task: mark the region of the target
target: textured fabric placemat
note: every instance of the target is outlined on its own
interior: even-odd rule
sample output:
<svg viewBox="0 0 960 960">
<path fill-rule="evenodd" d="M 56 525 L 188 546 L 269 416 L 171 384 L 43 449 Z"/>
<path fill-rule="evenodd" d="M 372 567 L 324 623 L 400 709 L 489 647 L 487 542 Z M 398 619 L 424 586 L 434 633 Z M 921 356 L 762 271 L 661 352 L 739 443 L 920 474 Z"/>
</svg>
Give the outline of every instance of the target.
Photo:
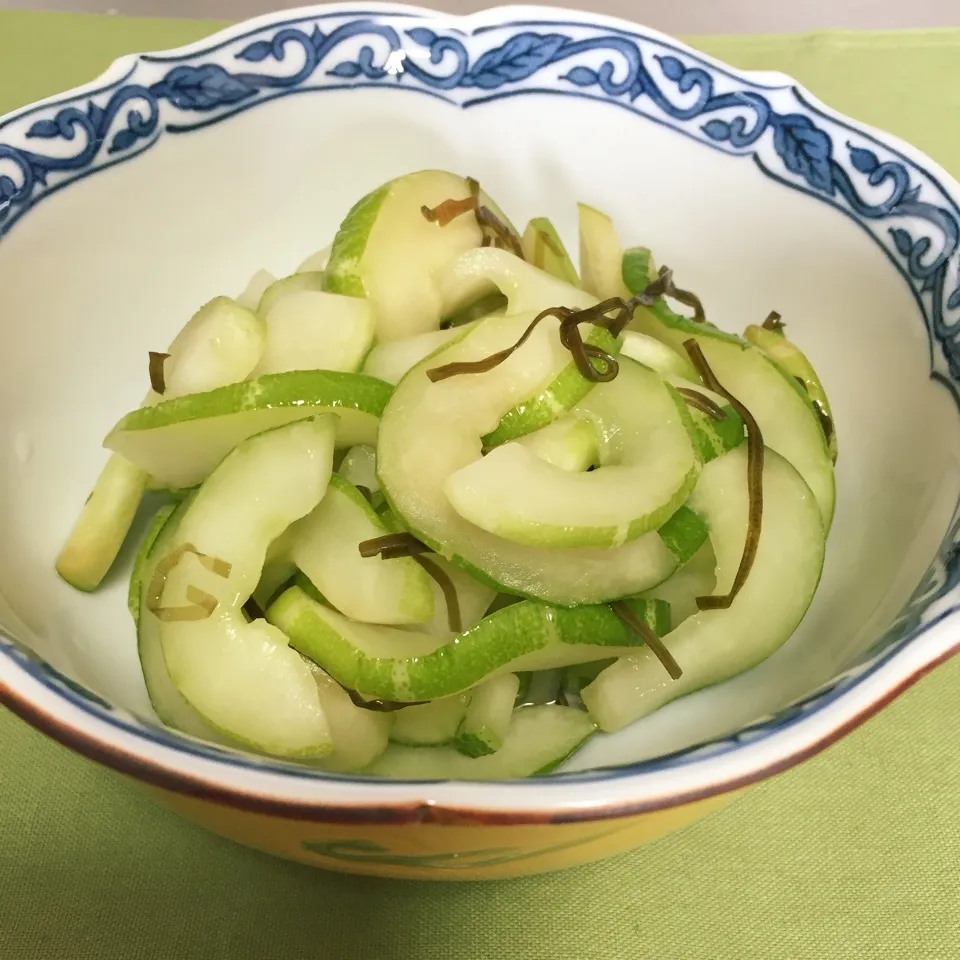
<svg viewBox="0 0 960 960">
<path fill-rule="evenodd" d="M 794 770 L 762 784 L 707 820 L 634 854 L 552 876 L 488 884 L 415 883 L 342 877 L 271 859 L 214 837 L 151 804 L 135 784 L 82 760 L 0 711 L 0 959 L 5 960 L 469 960 L 845 960 L 960 958 L 960 660 L 946 665 L 852 736 Z M 697 41 L 698 47 L 740 66 L 789 72 L 838 109 L 896 132 L 924 149 L 954 173 L 960 173 L 960 31 L 892 34 L 825 34 L 788 38 L 714 38 Z M 94 77 L 111 58 L 131 50 L 159 49 L 198 39 L 219 24 L 2 12 L 0 19 L 0 112 Z"/>
</svg>

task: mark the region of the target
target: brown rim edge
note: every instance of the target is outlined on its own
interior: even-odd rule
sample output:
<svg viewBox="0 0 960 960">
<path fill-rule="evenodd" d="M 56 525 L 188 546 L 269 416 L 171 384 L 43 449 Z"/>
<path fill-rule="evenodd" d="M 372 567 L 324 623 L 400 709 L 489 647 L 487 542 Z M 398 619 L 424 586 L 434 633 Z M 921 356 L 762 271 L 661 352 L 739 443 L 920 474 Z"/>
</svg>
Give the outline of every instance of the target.
<svg viewBox="0 0 960 960">
<path fill-rule="evenodd" d="M 490 826 L 552 825 L 618 819 L 669 809 L 739 790 L 791 768 L 828 748 L 867 721 L 924 677 L 960 652 L 960 639 L 956 644 L 912 673 L 833 731 L 810 745 L 747 775 L 669 797 L 590 810 L 551 813 L 547 811 L 487 811 L 422 803 L 355 806 L 341 806 L 269 799 L 214 785 L 183 774 L 175 774 L 154 763 L 108 745 L 75 730 L 16 695 L 7 686 L 0 686 L 0 703 L 31 726 L 75 752 L 106 767 L 160 789 L 247 812 L 295 820 L 335 824 Z"/>
</svg>

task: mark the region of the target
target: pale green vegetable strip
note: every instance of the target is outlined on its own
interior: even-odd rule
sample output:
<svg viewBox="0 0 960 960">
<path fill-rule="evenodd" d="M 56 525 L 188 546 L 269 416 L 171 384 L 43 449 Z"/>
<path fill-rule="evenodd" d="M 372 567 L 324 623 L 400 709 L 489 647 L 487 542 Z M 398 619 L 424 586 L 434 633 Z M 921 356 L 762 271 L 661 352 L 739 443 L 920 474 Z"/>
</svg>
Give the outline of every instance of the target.
<svg viewBox="0 0 960 960">
<path fill-rule="evenodd" d="M 453 740 L 471 702 L 471 693 L 465 693 L 450 697 L 433 700 L 427 703 L 408 707 L 396 712 L 390 739 L 394 742 L 414 746 L 433 746 L 446 744 Z"/>
<path fill-rule="evenodd" d="M 558 706 L 523 707 L 515 711 L 501 749 L 492 755 L 473 758 L 465 756 L 452 747 L 406 747 L 393 744 L 365 771 L 372 775 L 389 778 L 417 780 L 507 780 L 548 773 L 564 762 L 589 738 L 596 728 L 586 713 L 576 709 Z"/>
<path fill-rule="evenodd" d="M 509 727 L 520 686 L 520 679 L 516 674 L 508 673 L 486 680 L 474 688 L 466 714 L 457 731 L 455 743 L 456 749 L 467 756 L 476 757 L 494 753 L 502 747 Z"/>
</svg>

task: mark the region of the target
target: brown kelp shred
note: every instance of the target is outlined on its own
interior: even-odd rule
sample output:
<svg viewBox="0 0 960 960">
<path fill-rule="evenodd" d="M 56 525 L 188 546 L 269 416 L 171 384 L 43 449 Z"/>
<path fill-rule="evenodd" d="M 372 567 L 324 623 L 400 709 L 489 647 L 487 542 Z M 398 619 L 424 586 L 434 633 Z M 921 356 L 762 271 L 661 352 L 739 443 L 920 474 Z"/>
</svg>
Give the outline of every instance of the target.
<svg viewBox="0 0 960 960">
<path fill-rule="evenodd" d="M 723 396 L 744 421 L 747 433 L 748 459 L 747 475 L 748 489 L 748 522 L 743 553 L 731 590 L 727 595 L 697 597 L 698 608 L 702 610 L 726 608 L 730 606 L 745 582 L 755 560 L 762 526 L 764 445 L 762 433 L 757 422 L 748 408 L 720 384 L 697 342 L 691 339 L 684 342 L 683 346 L 708 389 Z"/>
<path fill-rule="evenodd" d="M 165 353 L 150 351 L 148 355 L 149 357 L 149 377 L 152 390 L 158 394 L 163 395 L 166 389 L 164 371 L 164 362 L 171 354 Z"/>
<path fill-rule="evenodd" d="M 658 272 L 657 278 L 649 283 L 645 289 L 633 299 L 637 305 L 651 307 L 665 295 L 693 309 L 695 315 L 690 319 L 699 323 L 705 322 L 705 312 L 701 301 L 694 293 L 677 287 L 674 283 L 672 270 L 666 266 L 662 266 Z"/>
<path fill-rule="evenodd" d="M 690 406 L 700 411 L 715 421 L 722 421 L 727 419 L 727 414 L 714 400 L 694 389 L 676 386 L 676 390 Z"/>
<path fill-rule="evenodd" d="M 358 548 L 361 555 L 366 558 L 379 556 L 383 559 L 392 559 L 407 556 L 413 556 L 421 553 L 432 552 L 430 547 L 408 532 L 397 532 L 359 542 Z"/>
<path fill-rule="evenodd" d="M 460 634 L 463 630 L 463 624 L 458 595 L 454 583 L 447 573 L 434 561 L 423 556 L 415 556 L 414 559 L 438 585 L 443 593 L 447 609 L 448 626 L 451 631 Z"/>
<path fill-rule="evenodd" d="M 763 322 L 762 327 L 767 330 L 775 332 L 782 332 L 786 326 L 782 319 L 780 314 L 776 311 L 771 311 Z"/>
<path fill-rule="evenodd" d="M 162 607 L 160 603 L 166 580 L 170 573 L 188 553 L 195 555 L 203 566 L 215 574 L 225 578 L 229 576 L 232 565 L 223 559 L 200 552 L 192 543 L 185 543 L 167 554 L 157 565 L 147 591 L 146 602 L 147 609 L 162 621 L 188 621 L 205 619 L 212 615 L 218 604 L 216 598 L 191 584 L 186 587 L 186 597 L 189 605 L 174 607 Z"/>
<path fill-rule="evenodd" d="M 614 601 L 609 604 L 611 610 L 628 628 L 641 637 L 652 652 L 656 655 L 672 679 L 679 679 L 682 675 L 682 669 L 658 636 L 647 624 L 637 616 L 627 603 L 623 601 Z"/>
<path fill-rule="evenodd" d="M 368 700 L 363 698 L 357 691 L 344 687 L 342 687 L 356 706 L 376 712 L 393 712 L 404 708 L 423 704 L 429 701 L 400 702 L 376 699 Z"/>
<path fill-rule="evenodd" d="M 449 199 L 433 208 L 422 206 L 421 211 L 425 219 L 444 227 L 461 215 L 473 212 L 483 235 L 482 246 L 494 246 L 507 250 L 524 260 L 520 238 L 496 214 L 480 202 L 480 183 L 470 176 L 466 180 L 470 190 L 470 196 L 461 200 Z"/>
<path fill-rule="evenodd" d="M 534 318 L 518 340 L 511 346 L 480 360 L 455 362 L 427 370 L 426 375 L 434 383 L 453 376 L 488 372 L 503 362 L 525 343 L 539 323 L 546 317 L 554 317 L 560 320 L 559 336 L 562 345 L 569 350 L 581 375 L 594 382 L 608 382 L 614 379 L 619 369 L 617 361 L 602 349 L 584 342 L 579 330 L 579 323 L 590 323 L 605 327 L 615 337 L 620 334 L 632 315 L 632 306 L 620 298 L 612 298 L 589 308 L 578 310 L 566 307 L 553 307 L 543 310 Z M 617 311 L 616 316 L 607 316 L 613 310 Z"/>
</svg>

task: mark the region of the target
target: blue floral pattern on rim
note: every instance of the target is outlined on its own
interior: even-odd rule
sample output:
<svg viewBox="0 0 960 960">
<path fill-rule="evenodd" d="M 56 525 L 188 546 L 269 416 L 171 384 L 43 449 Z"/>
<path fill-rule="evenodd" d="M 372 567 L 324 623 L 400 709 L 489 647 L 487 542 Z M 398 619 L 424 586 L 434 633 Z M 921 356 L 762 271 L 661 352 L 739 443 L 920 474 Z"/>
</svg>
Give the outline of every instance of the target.
<svg viewBox="0 0 960 960">
<path fill-rule="evenodd" d="M 124 78 L 101 89 L 22 111 L 0 122 L 0 238 L 37 203 L 67 184 L 148 150 L 163 134 L 185 134 L 280 96 L 306 91 L 378 86 L 435 96 L 463 109 L 518 95 L 556 95 L 599 100 L 667 127 L 710 148 L 749 159 L 769 178 L 833 206 L 869 233 L 909 285 L 928 328 L 932 376 L 948 387 L 960 403 L 960 209 L 934 175 L 896 150 L 812 104 L 791 84 L 768 86 L 641 32 L 579 22 L 530 22 L 482 27 L 467 33 L 448 24 L 411 13 L 375 14 L 326 13 L 261 27 L 187 55 L 141 56 Z M 553 776 L 590 780 L 668 769 L 722 754 L 789 729 L 877 672 L 915 638 L 960 608 L 955 595 L 960 579 L 960 511 L 930 569 L 893 626 L 844 674 L 795 704 L 730 736 L 664 757 L 611 770 Z M 299 777 L 331 776 L 281 762 L 256 758 L 208 744 L 192 743 L 117 709 L 52 668 L 11 639 L 0 635 L 0 648 L 58 694 L 112 724 L 154 742 L 254 769 L 280 769 Z"/>
</svg>

